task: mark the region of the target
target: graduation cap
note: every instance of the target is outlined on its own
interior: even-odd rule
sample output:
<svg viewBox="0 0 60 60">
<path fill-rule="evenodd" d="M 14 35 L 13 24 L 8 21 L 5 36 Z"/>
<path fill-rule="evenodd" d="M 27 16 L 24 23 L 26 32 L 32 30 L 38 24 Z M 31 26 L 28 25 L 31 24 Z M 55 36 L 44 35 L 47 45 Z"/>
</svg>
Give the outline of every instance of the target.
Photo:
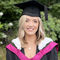
<svg viewBox="0 0 60 60">
<path fill-rule="evenodd" d="M 48 20 L 48 12 L 49 8 L 48 8 L 44 5 L 43 5 L 40 3 L 34 0 L 30 1 L 24 2 L 23 3 L 13 4 L 16 6 L 20 8 L 21 9 L 23 9 L 22 15 L 27 15 L 32 16 L 41 17 L 40 12 L 43 11 L 45 12 L 45 19 Z"/>
</svg>

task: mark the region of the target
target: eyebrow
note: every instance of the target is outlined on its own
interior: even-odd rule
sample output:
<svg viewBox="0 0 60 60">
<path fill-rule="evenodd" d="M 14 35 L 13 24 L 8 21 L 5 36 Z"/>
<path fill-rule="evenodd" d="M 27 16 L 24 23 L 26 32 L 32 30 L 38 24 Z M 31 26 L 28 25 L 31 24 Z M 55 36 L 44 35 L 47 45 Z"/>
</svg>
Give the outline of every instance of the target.
<svg viewBox="0 0 60 60">
<path fill-rule="evenodd" d="M 31 19 L 27 18 L 25 19 L 29 19 L 29 20 Z"/>
<path fill-rule="evenodd" d="M 38 19 L 34 19 L 32 20 L 36 20 Z"/>
</svg>

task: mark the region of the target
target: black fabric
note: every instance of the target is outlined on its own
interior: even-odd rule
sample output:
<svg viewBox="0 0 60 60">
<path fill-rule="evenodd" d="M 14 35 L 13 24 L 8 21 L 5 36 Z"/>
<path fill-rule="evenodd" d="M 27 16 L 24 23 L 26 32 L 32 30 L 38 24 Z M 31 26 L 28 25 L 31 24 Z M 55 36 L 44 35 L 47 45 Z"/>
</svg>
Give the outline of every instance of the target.
<svg viewBox="0 0 60 60">
<path fill-rule="evenodd" d="M 42 17 L 40 16 L 40 12 L 39 8 L 32 6 L 29 7 L 24 9 L 23 13 L 22 14 L 22 15 L 26 15 L 33 16 L 34 18 L 34 16 L 38 17 Z"/>
<path fill-rule="evenodd" d="M 26 15 L 33 16 L 41 17 L 40 14 L 41 11 L 45 12 L 45 19 L 47 20 L 48 19 L 48 15 L 47 10 L 49 10 L 49 8 L 42 4 L 34 0 L 30 1 L 24 2 L 23 3 L 13 4 L 16 6 L 22 9 L 23 9 L 23 11 L 22 15 Z"/>
<path fill-rule="evenodd" d="M 9 50 L 7 48 L 6 50 L 6 60 L 21 60 L 15 55 L 17 54 L 15 54 Z"/>
<path fill-rule="evenodd" d="M 56 48 L 52 48 L 54 49 L 48 53 L 47 56 L 47 60 L 58 60 L 58 56 L 57 53 Z"/>
<path fill-rule="evenodd" d="M 42 57 L 41 60 L 58 60 L 57 52 L 55 46 L 51 51 Z M 15 55 L 17 54 L 15 54 L 6 48 L 6 60 L 21 60 Z M 21 51 L 24 55 L 24 49 L 22 47 Z M 37 47 L 36 53 L 36 55 L 39 51 Z"/>
</svg>

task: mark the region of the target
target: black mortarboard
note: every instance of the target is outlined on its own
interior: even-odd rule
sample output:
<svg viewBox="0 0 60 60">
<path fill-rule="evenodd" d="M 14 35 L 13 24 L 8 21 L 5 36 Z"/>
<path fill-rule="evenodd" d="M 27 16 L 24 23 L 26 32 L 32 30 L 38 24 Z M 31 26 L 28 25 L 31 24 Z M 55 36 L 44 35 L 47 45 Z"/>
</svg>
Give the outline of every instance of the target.
<svg viewBox="0 0 60 60">
<path fill-rule="evenodd" d="M 26 15 L 33 16 L 41 17 L 40 14 L 41 11 L 44 11 L 45 13 L 45 19 L 48 20 L 48 12 L 47 14 L 48 8 L 44 5 L 43 5 L 38 2 L 34 0 L 30 1 L 24 2 L 23 3 L 15 4 L 14 5 L 22 9 L 23 9 L 23 11 L 22 15 Z"/>
</svg>

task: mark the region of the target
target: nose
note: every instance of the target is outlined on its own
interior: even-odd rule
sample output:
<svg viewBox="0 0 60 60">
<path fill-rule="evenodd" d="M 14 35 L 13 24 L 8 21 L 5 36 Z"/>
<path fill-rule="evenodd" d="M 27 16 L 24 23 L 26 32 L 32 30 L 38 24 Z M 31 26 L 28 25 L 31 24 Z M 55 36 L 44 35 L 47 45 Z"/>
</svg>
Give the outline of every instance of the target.
<svg viewBox="0 0 60 60">
<path fill-rule="evenodd" d="M 33 26 L 34 25 L 33 22 L 29 22 L 29 24 L 28 22 L 29 26 Z"/>
</svg>

